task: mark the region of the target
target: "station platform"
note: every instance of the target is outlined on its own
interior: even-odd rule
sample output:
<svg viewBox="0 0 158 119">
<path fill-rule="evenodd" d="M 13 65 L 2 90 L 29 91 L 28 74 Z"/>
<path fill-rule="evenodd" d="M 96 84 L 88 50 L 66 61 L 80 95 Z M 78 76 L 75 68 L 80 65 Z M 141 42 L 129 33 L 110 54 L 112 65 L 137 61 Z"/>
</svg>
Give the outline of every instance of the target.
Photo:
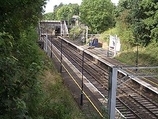
<svg viewBox="0 0 158 119">
<path fill-rule="evenodd" d="M 71 40 L 71 41 L 67 39 L 65 39 L 72 43 L 76 45 L 76 47 L 80 47 L 78 48 L 90 55 L 95 59 L 98 60 L 111 67 L 115 66 L 122 67 L 127 65 L 125 64 L 120 62 L 113 58 L 113 53 L 108 51 L 107 49 L 104 49 L 100 47 L 89 46 L 89 45 L 81 43 L 81 41 L 79 40 L 73 40 L 75 41 Z M 123 73 L 124 73 L 124 75 L 129 75 L 129 77 L 134 81 L 140 85 L 141 88 L 142 86 L 158 95 L 158 84 L 154 85 L 148 83 L 143 80 L 141 80 L 143 79 L 135 76 L 134 77 L 131 73 L 131 76 L 129 74 L 125 74 L 123 71 L 118 69 L 118 72 Z M 124 71 L 127 72 L 129 71 Z"/>
<path fill-rule="evenodd" d="M 97 48 L 95 47 L 89 48 L 89 46 L 85 45 L 83 46 L 79 46 L 82 47 L 84 49 L 86 49 L 85 52 L 88 53 L 93 56 L 93 57 L 98 59 L 99 60 L 112 67 L 113 66 L 119 66 L 123 67 L 121 66 L 126 66 L 126 65 L 118 61 L 112 57 L 112 55 L 109 56 L 108 51 L 108 50 L 101 48 Z M 131 74 L 131 76 L 129 75 L 130 73 L 128 74 L 130 78 L 136 82 L 142 87 L 142 86 L 146 88 L 147 89 L 148 89 L 158 95 L 158 84 L 156 84 L 152 85 L 152 83 L 148 83 L 143 80 L 143 79 L 147 77 L 140 78 Z M 118 69 L 118 72 L 122 72 L 123 71 Z M 126 72 L 128 72 L 127 70 Z M 149 78 L 148 80 L 150 80 Z"/>
</svg>

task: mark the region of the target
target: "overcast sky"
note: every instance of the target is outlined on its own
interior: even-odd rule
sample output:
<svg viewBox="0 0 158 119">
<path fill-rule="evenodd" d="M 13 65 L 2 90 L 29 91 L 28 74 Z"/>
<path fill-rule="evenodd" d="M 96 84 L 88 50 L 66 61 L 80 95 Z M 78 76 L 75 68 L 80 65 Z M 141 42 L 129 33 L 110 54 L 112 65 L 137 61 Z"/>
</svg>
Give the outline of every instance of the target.
<svg viewBox="0 0 158 119">
<path fill-rule="evenodd" d="M 45 13 L 52 12 L 53 12 L 53 8 L 55 5 L 59 5 L 62 1 L 63 4 L 76 3 L 80 5 L 82 1 L 83 0 L 48 0 L 45 10 Z M 117 4 L 119 0 L 110 0 L 114 3 Z"/>
</svg>

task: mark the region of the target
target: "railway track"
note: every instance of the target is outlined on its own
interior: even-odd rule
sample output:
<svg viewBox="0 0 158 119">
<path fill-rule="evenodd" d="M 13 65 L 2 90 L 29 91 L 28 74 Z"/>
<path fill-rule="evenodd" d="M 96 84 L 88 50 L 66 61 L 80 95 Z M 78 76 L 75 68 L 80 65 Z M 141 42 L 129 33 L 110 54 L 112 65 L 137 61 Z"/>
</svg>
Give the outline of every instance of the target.
<svg viewBox="0 0 158 119">
<path fill-rule="evenodd" d="M 143 95 L 140 89 L 135 87 L 135 85 L 131 83 L 131 79 L 127 78 L 126 77 L 125 81 L 122 81 L 122 77 L 118 77 L 118 84 L 121 84 L 121 86 L 118 86 L 117 91 L 116 108 L 121 112 L 124 117 L 124 118 L 131 119 L 157 119 L 158 117 L 158 107 L 157 102 L 153 99 L 149 99 L 147 96 L 149 95 Z M 106 68 L 99 65 L 89 57 L 88 57 L 85 52 L 84 66 L 84 70 L 83 73 L 86 78 L 102 93 L 103 98 L 107 98 L 108 96 L 108 88 L 109 70 L 106 65 Z M 81 73 L 82 71 L 82 62 L 83 52 L 79 51 L 75 46 L 73 46 L 65 41 L 63 41 L 62 46 L 63 54 Z M 55 38 L 52 42 L 55 47 L 60 51 L 61 49 L 61 42 L 59 39 L 55 40 Z"/>
<path fill-rule="evenodd" d="M 157 103 L 156 103 L 152 100 L 145 96 L 139 91 L 138 90 L 140 89 L 136 89 L 134 88 L 129 84 L 124 84 L 124 86 L 123 87 L 119 87 L 118 92 L 117 99 L 118 99 L 125 103 L 129 108 L 130 106 L 131 111 L 134 112 L 135 115 L 131 116 L 131 115 L 127 113 L 128 114 L 123 114 L 127 117 L 134 118 L 132 119 L 138 118 L 153 119 L 157 119 L 158 117 L 158 107 Z M 117 105 L 116 107 L 118 107 Z"/>
</svg>

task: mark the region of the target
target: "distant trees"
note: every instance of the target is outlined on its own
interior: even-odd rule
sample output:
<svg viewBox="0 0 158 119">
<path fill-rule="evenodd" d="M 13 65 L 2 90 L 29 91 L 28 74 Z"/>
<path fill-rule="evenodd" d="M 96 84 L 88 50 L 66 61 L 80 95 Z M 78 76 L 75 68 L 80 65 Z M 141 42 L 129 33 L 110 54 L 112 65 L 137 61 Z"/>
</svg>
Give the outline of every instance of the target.
<svg viewBox="0 0 158 119">
<path fill-rule="evenodd" d="M 115 22 L 114 17 L 114 6 L 111 1 L 112 0 L 83 0 L 80 7 L 80 15 L 82 23 L 86 24 L 90 29 L 91 32 L 96 33 L 100 33 L 106 30 L 111 27 L 113 27 Z"/>
<path fill-rule="evenodd" d="M 58 5 L 60 6 L 55 5 L 54 8 L 54 9 L 53 13 L 48 13 L 44 15 L 44 19 L 51 20 L 63 20 L 68 21 L 69 24 L 71 21 L 72 16 L 75 15 L 79 15 L 79 5 L 77 4 L 71 4 L 71 3 L 67 5 L 68 4 L 65 5 L 61 3 L 61 4 Z"/>
<path fill-rule="evenodd" d="M 71 4 L 65 5 L 61 4 L 58 6 L 54 6 L 54 12 L 50 14 L 50 13 L 44 15 L 44 18 L 49 19 L 51 18 L 48 17 L 52 17 L 51 19 L 60 20 L 65 20 L 70 22 L 71 19 L 73 15 L 79 15 L 80 17 L 81 22 L 85 24 L 89 27 L 91 32 L 95 33 L 99 33 L 104 31 L 111 27 L 113 27 L 115 22 L 114 17 L 114 6 L 111 2 L 110 0 L 83 0 L 81 5 L 80 6 L 77 4 Z"/>
<path fill-rule="evenodd" d="M 60 20 L 64 20 L 69 21 L 68 23 L 69 23 L 71 19 L 73 15 L 77 15 L 80 16 L 80 21 L 85 24 L 89 27 L 91 32 L 95 33 L 99 33 L 104 31 L 111 27 L 113 27 L 115 23 L 114 14 L 114 8 L 115 8 L 111 1 L 112 0 L 83 0 L 81 5 L 80 6 L 77 4 L 73 4 L 63 5 L 62 3 L 58 6 L 54 6 L 54 10 L 53 13 L 48 13 L 44 15 L 44 19 Z"/>
<path fill-rule="evenodd" d="M 78 15 L 79 13 L 79 5 L 77 4 L 67 4 L 69 5 L 65 5 L 59 8 L 56 13 L 56 19 L 63 20 L 67 20 L 67 21 L 71 20 L 72 16 L 74 15 Z"/>
<path fill-rule="evenodd" d="M 47 20 L 55 20 L 55 14 L 51 12 L 44 14 L 42 18 L 42 19 Z"/>
</svg>

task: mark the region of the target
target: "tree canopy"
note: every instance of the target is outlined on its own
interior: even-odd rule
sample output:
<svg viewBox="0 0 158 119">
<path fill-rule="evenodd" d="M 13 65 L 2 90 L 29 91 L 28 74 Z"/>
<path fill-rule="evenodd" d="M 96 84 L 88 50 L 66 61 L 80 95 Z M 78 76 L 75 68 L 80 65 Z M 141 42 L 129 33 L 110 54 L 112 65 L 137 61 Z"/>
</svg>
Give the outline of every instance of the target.
<svg viewBox="0 0 158 119">
<path fill-rule="evenodd" d="M 46 0 L 36 0 L 32 1 L 28 0 L 4 0 L 6 1 L 1 0 L 0 3 L 0 16 L 1 14 L 0 21 L 0 32 L 4 32 L 4 31 L 8 32 L 14 36 L 19 37 L 20 31 L 24 30 L 25 29 L 31 25 L 33 25 L 37 24 L 39 17 L 42 15 L 43 7 L 46 3 Z"/>
<path fill-rule="evenodd" d="M 118 14 L 119 14 L 118 17 L 121 18 L 120 21 L 125 22 L 131 30 L 133 34 L 134 38 L 135 36 L 135 41 L 133 42 L 137 42 L 145 46 L 147 46 L 152 40 L 156 40 L 157 42 L 158 34 L 158 27 L 157 29 L 158 23 L 157 19 L 158 17 L 158 4 L 156 0 L 120 0 L 118 7 L 117 6 Z M 125 11 L 127 13 L 125 17 L 124 15 Z"/>
<path fill-rule="evenodd" d="M 95 33 L 99 33 L 104 31 L 111 27 L 113 27 L 115 22 L 114 19 L 114 6 L 111 1 L 112 0 L 83 0 L 80 7 L 80 13 L 81 21 L 89 27 L 91 31 Z"/>
<path fill-rule="evenodd" d="M 69 21 L 72 17 L 74 15 L 78 15 L 79 13 L 79 5 L 77 4 L 67 4 L 69 5 L 65 5 L 59 8 L 56 13 L 56 19 L 62 20 L 66 20 Z"/>
<path fill-rule="evenodd" d="M 59 6 L 55 5 L 54 8 L 54 9 L 53 13 L 50 13 L 44 14 L 44 19 L 51 20 L 63 20 L 68 21 L 69 24 L 71 21 L 72 16 L 75 15 L 79 15 L 79 5 L 77 4 L 67 4 L 69 5 L 65 4 L 65 5 L 61 3 L 60 2 Z"/>
<path fill-rule="evenodd" d="M 43 6 L 45 5 L 45 0 L 33 0 L 35 1 L 27 0 L 1 0 L 0 3 L 0 60 L 0 119 L 30 119 L 34 114 L 32 113 L 35 107 L 31 102 L 35 101 L 38 102 L 36 96 L 39 90 L 37 90 L 38 84 L 37 76 L 39 75 L 39 71 L 41 71 L 42 67 L 42 58 L 39 52 L 38 48 L 36 44 L 36 40 L 38 39 L 36 32 L 35 26 L 36 27 L 43 10 Z"/>
</svg>

